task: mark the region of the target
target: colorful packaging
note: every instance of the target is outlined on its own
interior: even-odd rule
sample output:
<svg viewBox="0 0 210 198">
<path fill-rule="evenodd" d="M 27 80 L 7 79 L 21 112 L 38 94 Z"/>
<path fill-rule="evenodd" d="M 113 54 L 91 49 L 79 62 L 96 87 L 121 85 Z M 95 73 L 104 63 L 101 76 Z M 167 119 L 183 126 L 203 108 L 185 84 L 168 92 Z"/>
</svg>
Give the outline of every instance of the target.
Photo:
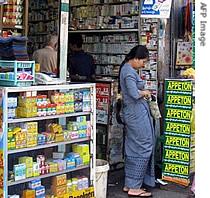
<svg viewBox="0 0 210 198">
<path fill-rule="evenodd" d="M 23 156 L 25 157 L 20 157 L 19 160 L 19 164 L 24 163 L 26 166 L 26 168 L 32 168 L 33 166 L 33 157 Z"/>
<path fill-rule="evenodd" d="M 35 198 L 35 190 L 24 190 L 23 193 L 23 198 Z"/>
<path fill-rule="evenodd" d="M 36 177 L 40 175 L 40 173 L 39 164 L 36 162 L 34 162 L 33 165 L 33 177 Z"/>
<path fill-rule="evenodd" d="M 57 186 L 62 186 L 67 184 L 67 175 L 65 174 L 61 174 L 63 175 L 60 175 L 53 177 L 52 181 L 52 185 L 56 187 Z"/>
<path fill-rule="evenodd" d="M 26 178 L 26 165 L 24 164 L 18 164 L 13 166 L 15 167 L 12 169 L 14 169 L 14 173 L 15 181 L 22 180 Z"/>
<path fill-rule="evenodd" d="M 33 190 L 34 190 L 39 187 L 41 186 L 41 180 L 40 179 L 36 179 L 36 180 L 31 181 L 28 183 L 28 187 Z"/>
<path fill-rule="evenodd" d="M 40 195 L 40 197 L 45 195 L 45 187 L 41 185 L 42 186 L 40 186 L 35 189 L 35 193 L 36 197 L 39 197 Z"/>
</svg>

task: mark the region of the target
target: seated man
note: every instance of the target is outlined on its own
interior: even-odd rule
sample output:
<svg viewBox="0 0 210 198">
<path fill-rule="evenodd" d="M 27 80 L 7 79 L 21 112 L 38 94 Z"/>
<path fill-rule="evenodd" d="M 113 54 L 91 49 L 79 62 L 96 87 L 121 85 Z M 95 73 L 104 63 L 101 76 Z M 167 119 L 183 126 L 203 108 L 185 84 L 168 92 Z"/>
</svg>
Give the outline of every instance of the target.
<svg viewBox="0 0 210 198">
<path fill-rule="evenodd" d="M 95 77 L 95 69 L 94 60 L 92 56 L 84 51 L 82 48 L 83 40 L 81 35 L 77 34 L 73 34 L 69 36 L 69 44 L 71 52 L 71 55 L 68 56 L 68 70 L 72 81 L 90 81 L 94 79 Z"/>
<path fill-rule="evenodd" d="M 49 74 L 57 74 L 57 51 L 58 37 L 53 35 L 52 34 L 49 38 L 49 41 L 48 41 L 46 46 L 42 49 L 36 50 L 33 54 L 33 58 L 31 59 L 35 60 L 35 62 L 40 64 L 40 72 L 46 73 Z"/>
</svg>

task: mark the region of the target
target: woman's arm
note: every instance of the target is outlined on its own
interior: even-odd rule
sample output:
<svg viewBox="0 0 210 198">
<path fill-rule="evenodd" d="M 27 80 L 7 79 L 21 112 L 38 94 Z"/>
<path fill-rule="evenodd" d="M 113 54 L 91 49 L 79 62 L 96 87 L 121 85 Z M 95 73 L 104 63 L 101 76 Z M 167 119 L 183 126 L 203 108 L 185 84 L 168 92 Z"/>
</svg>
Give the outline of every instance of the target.
<svg viewBox="0 0 210 198">
<path fill-rule="evenodd" d="M 150 97 L 150 92 L 147 90 L 139 90 L 137 86 L 137 82 L 135 76 L 129 75 L 128 74 L 125 78 L 125 83 L 129 96 L 133 97 L 132 98 L 136 100 L 142 97 Z"/>
</svg>

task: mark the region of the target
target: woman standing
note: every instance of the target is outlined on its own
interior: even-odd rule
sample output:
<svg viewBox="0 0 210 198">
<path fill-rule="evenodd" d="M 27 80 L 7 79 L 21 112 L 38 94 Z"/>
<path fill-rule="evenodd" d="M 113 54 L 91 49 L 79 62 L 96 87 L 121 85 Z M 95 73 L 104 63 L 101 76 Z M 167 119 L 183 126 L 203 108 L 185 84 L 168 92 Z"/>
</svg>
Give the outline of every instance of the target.
<svg viewBox="0 0 210 198">
<path fill-rule="evenodd" d="M 151 96 L 149 91 L 144 89 L 145 82 L 139 77 L 137 70 L 144 66 L 148 60 L 149 54 L 148 50 L 145 46 L 138 45 L 132 49 L 126 57 L 120 68 L 120 87 L 122 92 L 123 108 L 123 118 L 125 125 L 125 185 L 123 190 L 128 192 L 128 195 L 132 197 L 150 197 L 153 195 L 149 192 L 142 188 L 143 183 L 154 188 L 155 184 L 154 161 L 154 156 L 155 138 L 153 125 L 152 118 L 150 114 L 150 110 L 147 101 L 144 99 Z"/>
</svg>

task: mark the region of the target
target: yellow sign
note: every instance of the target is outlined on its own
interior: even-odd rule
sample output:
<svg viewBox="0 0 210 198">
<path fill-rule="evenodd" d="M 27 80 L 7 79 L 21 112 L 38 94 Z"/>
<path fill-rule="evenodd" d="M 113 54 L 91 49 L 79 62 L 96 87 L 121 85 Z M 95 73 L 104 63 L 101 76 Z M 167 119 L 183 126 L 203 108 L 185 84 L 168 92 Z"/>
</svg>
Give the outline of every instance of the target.
<svg viewBox="0 0 210 198">
<path fill-rule="evenodd" d="M 192 91 L 192 82 L 190 81 L 185 81 L 187 82 L 183 81 L 184 82 L 180 81 L 168 81 L 168 83 L 167 90 L 170 91 L 183 91 L 181 92 L 186 91 Z"/>
<path fill-rule="evenodd" d="M 41 64 L 37 63 L 35 65 L 35 71 L 36 73 L 40 72 L 40 65 Z"/>
<path fill-rule="evenodd" d="M 190 106 L 192 105 L 192 98 L 191 96 L 183 95 L 172 95 L 168 94 L 167 97 L 167 104 L 171 104 L 182 105 L 187 106 L 185 105 Z"/>
<path fill-rule="evenodd" d="M 180 119 L 189 120 L 191 119 L 192 111 L 190 110 L 174 109 L 172 109 L 168 108 L 166 113 L 166 117 L 169 118 Z"/>
<path fill-rule="evenodd" d="M 173 150 L 165 149 L 165 157 L 163 158 L 168 159 L 182 161 L 189 162 L 190 158 L 190 153 L 188 152 L 176 150 Z"/>
<path fill-rule="evenodd" d="M 190 124 L 186 124 L 171 122 L 166 122 L 165 129 L 166 132 L 171 132 L 183 134 L 190 134 L 191 132 L 191 126 Z"/>
<path fill-rule="evenodd" d="M 190 138 L 186 138 L 174 136 L 166 136 L 166 138 L 165 145 L 167 146 L 171 146 L 182 147 L 189 148 L 190 146 Z"/>
<path fill-rule="evenodd" d="M 178 164 L 175 164 L 165 163 L 164 171 L 168 173 L 171 173 L 180 175 L 184 175 L 188 176 L 189 174 L 189 166 L 182 165 Z"/>
<path fill-rule="evenodd" d="M 95 197 L 94 194 L 94 187 L 90 187 L 90 188 L 84 190 L 76 191 L 70 194 L 69 198 L 94 198 Z"/>
</svg>

